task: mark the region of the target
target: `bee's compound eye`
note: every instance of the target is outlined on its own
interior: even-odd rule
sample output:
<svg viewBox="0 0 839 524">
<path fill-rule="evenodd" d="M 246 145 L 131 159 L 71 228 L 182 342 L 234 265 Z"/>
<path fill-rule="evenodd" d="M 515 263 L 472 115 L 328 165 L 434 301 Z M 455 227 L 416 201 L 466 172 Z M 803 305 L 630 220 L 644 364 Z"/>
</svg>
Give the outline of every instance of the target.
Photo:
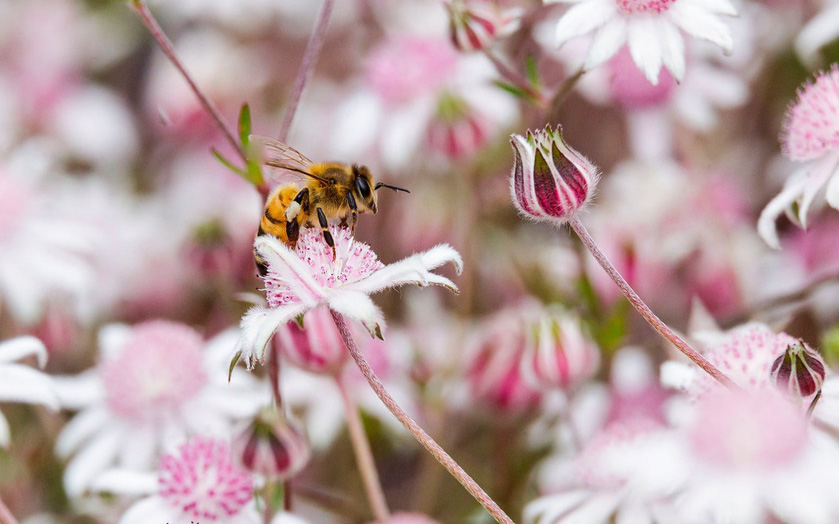
<svg viewBox="0 0 839 524">
<path fill-rule="evenodd" d="M 371 189 L 369 184 L 367 180 L 362 176 L 358 176 L 356 179 L 355 184 L 358 191 L 363 198 L 369 198 L 371 194 Z"/>
</svg>

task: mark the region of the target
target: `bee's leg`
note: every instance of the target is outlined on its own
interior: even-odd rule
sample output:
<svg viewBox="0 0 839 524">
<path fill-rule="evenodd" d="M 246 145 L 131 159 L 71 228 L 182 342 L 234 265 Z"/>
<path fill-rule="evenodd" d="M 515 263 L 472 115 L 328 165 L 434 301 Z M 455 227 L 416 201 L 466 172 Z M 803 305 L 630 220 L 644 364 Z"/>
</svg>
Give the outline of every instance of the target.
<svg viewBox="0 0 839 524">
<path fill-rule="evenodd" d="M 354 235 L 357 219 L 358 214 L 357 205 L 353 195 L 350 191 L 347 195 L 347 202 L 352 214 L 352 220 L 351 231 Z"/>
<path fill-rule="evenodd" d="M 285 214 L 286 221 L 289 222 L 295 220 L 302 210 L 304 213 L 308 213 L 309 205 L 309 189 L 307 188 L 300 190 L 286 209 Z"/>
<path fill-rule="evenodd" d="M 286 234 L 289 243 L 293 250 L 294 246 L 295 247 L 299 237 L 300 226 L 298 221 L 296 217 L 290 221 L 286 222 Z"/>
<path fill-rule="evenodd" d="M 334 244 L 334 240 L 328 228 L 328 222 L 326 216 L 321 208 L 317 208 L 317 212 L 319 223 L 322 229 L 322 233 L 325 240 L 328 246 L 332 247 L 333 258 L 333 262 L 336 258 L 336 249 Z"/>
</svg>

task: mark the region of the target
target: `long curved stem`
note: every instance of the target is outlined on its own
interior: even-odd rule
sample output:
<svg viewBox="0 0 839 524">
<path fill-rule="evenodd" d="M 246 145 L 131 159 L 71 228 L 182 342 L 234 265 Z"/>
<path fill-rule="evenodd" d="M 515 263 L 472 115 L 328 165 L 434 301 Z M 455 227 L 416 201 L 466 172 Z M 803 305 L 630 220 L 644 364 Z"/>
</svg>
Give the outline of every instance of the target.
<svg viewBox="0 0 839 524">
<path fill-rule="evenodd" d="M 378 523 L 385 524 L 390 520 L 390 514 L 375 464 L 369 441 L 363 427 L 357 406 L 342 379 L 336 377 L 337 386 L 340 390 L 345 409 L 348 429 L 353 449 L 355 454 L 367 497 Z"/>
<path fill-rule="evenodd" d="M 164 54 L 175 67 L 186 81 L 205 110 L 213 119 L 227 140 L 243 161 L 247 161 L 245 153 L 236 138 L 233 130 L 225 120 L 218 109 L 206 96 L 186 70 L 175 53 L 174 47 L 150 11 L 145 0 L 133 0 L 132 6 L 161 48 Z"/>
<path fill-rule="evenodd" d="M 283 142 L 287 139 L 298 105 L 308 81 L 312 74 L 326 34 L 330 17 L 334 6 L 334 0 L 324 0 L 318 21 L 309 39 L 294 86 L 291 97 L 286 108 L 283 121 L 277 138 Z"/>
<path fill-rule="evenodd" d="M 619 288 L 632 305 L 652 327 L 701 368 L 721 383 L 730 387 L 735 386 L 732 380 L 719 370 L 697 351 L 674 332 L 656 315 L 650 309 L 630 286 L 608 259 L 600 250 L 582 223 L 574 216 L 569 220 L 569 224 L 597 261 Z"/>
<path fill-rule="evenodd" d="M 497 522 L 507 524 L 514 524 L 512 520 L 484 490 L 463 470 L 461 466 L 436 443 L 393 399 L 361 353 L 350 332 L 347 323 L 341 314 L 331 311 L 333 318 L 345 345 L 374 392 L 390 411 L 415 438 L 463 486 L 490 514 Z"/>
</svg>

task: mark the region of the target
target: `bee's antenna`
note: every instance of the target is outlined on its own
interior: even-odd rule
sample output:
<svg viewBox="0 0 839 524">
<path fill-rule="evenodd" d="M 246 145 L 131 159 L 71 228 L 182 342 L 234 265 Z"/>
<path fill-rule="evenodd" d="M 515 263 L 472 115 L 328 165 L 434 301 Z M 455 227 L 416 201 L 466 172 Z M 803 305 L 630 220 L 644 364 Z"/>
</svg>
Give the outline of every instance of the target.
<svg viewBox="0 0 839 524">
<path fill-rule="evenodd" d="M 396 191 L 400 191 L 408 193 L 410 193 L 410 191 L 406 189 L 399 187 L 383 183 L 382 184 L 381 182 L 376 184 L 374 189 L 377 190 L 383 187 Z"/>
</svg>

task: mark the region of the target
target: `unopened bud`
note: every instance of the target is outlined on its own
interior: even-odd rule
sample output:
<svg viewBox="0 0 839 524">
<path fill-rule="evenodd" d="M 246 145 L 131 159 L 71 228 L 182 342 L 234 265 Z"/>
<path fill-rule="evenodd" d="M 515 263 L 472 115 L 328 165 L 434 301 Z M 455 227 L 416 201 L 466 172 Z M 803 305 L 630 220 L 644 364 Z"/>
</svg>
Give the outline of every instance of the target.
<svg viewBox="0 0 839 524">
<path fill-rule="evenodd" d="M 457 159 L 470 156 L 486 145 L 489 135 L 489 124 L 488 119 L 461 97 L 447 92 L 441 96 L 435 116 L 429 125 L 427 136 L 429 147 L 451 159 Z"/>
<path fill-rule="evenodd" d="M 522 10 L 517 8 L 509 9 L 503 9 L 485 0 L 452 0 L 446 4 L 450 19 L 450 37 L 453 45 L 458 49 L 466 52 L 482 50 L 489 46 L 497 39 L 512 33 L 519 27 Z"/>
<path fill-rule="evenodd" d="M 511 135 L 511 141 L 515 154 L 511 183 L 511 194 L 515 205 L 523 216 L 537 220 L 561 223 L 571 217 L 591 199 L 598 179 L 597 168 L 582 155 L 568 146 L 563 140 L 560 127 L 554 130 L 548 125 L 544 130 L 538 130 L 534 133 L 528 131 L 527 136 Z"/>
<path fill-rule="evenodd" d="M 541 313 L 537 319 L 528 324 L 528 341 L 523 360 L 523 374 L 531 382 L 543 388 L 569 389 L 591 377 L 599 365 L 599 348 L 584 332 L 578 318 L 562 311 L 549 309 Z"/>
<path fill-rule="evenodd" d="M 233 442 L 234 450 L 244 468 L 253 473 L 275 480 L 285 480 L 294 476 L 307 464 L 310 457 L 310 450 L 307 440 L 291 421 L 273 411 L 262 412 Z"/>
<path fill-rule="evenodd" d="M 284 357 L 293 364 L 307 371 L 320 374 L 334 374 L 339 372 L 348 358 L 348 353 L 328 309 L 320 307 L 307 312 L 303 317 L 302 325 L 295 321 L 291 321 L 277 330 L 275 339 Z"/>
<path fill-rule="evenodd" d="M 825 378 L 826 368 L 821 356 L 800 339 L 799 342 L 790 345 L 785 352 L 773 362 L 770 373 L 772 381 L 782 390 L 794 395 L 805 397 L 812 395 L 821 388 Z"/>
</svg>

